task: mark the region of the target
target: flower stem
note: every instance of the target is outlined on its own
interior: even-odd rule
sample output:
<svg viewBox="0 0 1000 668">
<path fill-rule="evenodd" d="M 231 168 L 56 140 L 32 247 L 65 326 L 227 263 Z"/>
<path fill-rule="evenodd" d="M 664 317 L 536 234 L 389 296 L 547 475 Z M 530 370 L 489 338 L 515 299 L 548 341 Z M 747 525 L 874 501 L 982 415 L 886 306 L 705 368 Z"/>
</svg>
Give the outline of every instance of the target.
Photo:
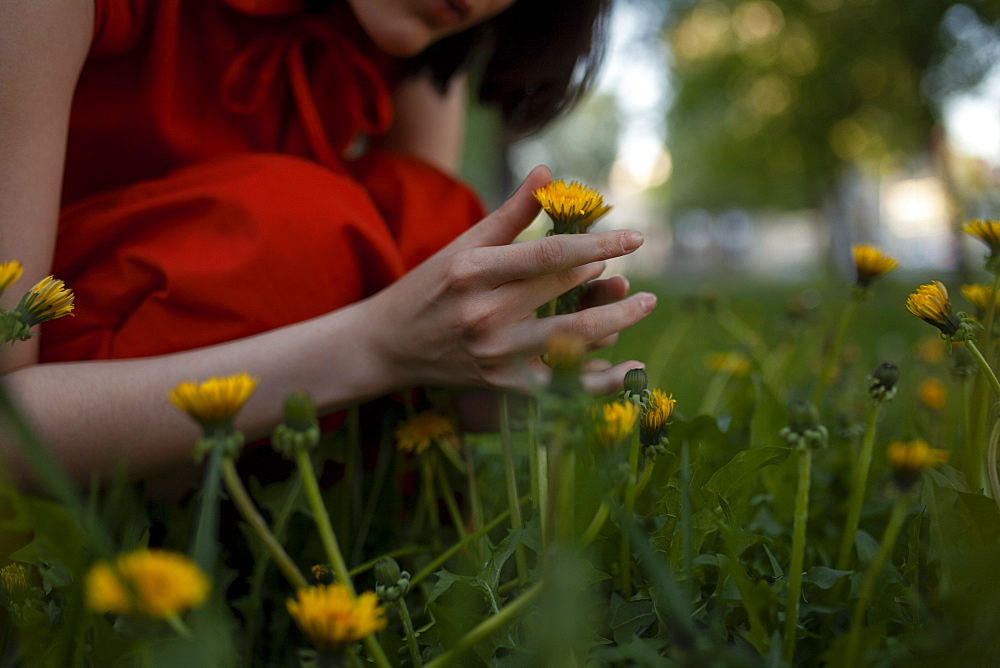
<svg viewBox="0 0 1000 668">
<path fill-rule="evenodd" d="M 411 578 L 411 589 L 424 579 L 435 572 L 449 559 L 473 541 L 485 535 L 507 520 L 510 513 L 509 509 L 503 512 L 476 532 L 470 534 L 441 553 Z M 518 502 L 523 505 L 528 499 L 523 496 Z"/>
<path fill-rule="evenodd" d="M 691 600 L 694 591 L 693 556 L 692 515 L 690 483 L 690 456 L 688 439 L 683 439 L 681 447 L 680 476 L 681 480 L 681 506 L 680 515 L 682 550 L 685 584 L 689 601 Z"/>
<path fill-rule="evenodd" d="M 306 494 L 323 547 L 337 580 L 348 587 L 352 594 L 356 592 L 334 531 L 320 491 L 312 462 L 307 449 L 298 449 L 296 453 L 296 461 L 305 489 Z M 363 642 L 374 663 L 381 668 L 388 668 L 390 665 L 386 656 L 374 635 L 364 637 Z"/>
<path fill-rule="evenodd" d="M 502 394 L 500 401 L 500 430 L 508 505 L 510 510 L 511 528 L 515 531 L 521 530 L 524 524 L 518 501 L 519 497 L 511 443 L 510 420 L 508 394 Z M 515 558 L 518 577 L 519 581 L 526 582 L 528 577 L 528 571 L 526 555 L 523 543 L 519 541 L 515 549 Z"/>
<path fill-rule="evenodd" d="M 538 583 L 525 591 L 515 600 L 501 608 L 498 613 L 486 619 L 463 636 L 447 651 L 426 665 L 426 668 L 441 668 L 455 663 L 461 656 L 467 650 L 521 615 L 530 604 L 538 597 L 542 590 L 542 583 Z"/>
<path fill-rule="evenodd" d="M 191 559 L 206 573 L 213 573 L 217 564 L 219 532 L 218 502 L 220 493 L 220 473 L 223 450 L 221 444 L 216 444 L 211 448 L 203 477 L 200 505 L 190 552 Z"/>
<path fill-rule="evenodd" d="M 859 304 L 859 298 L 855 295 L 845 308 L 824 361 L 821 376 L 813 397 L 812 401 L 815 406 L 819 407 L 825 391 L 830 381 L 832 380 L 843 339 Z"/>
<path fill-rule="evenodd" d="M 850 666 L 857 665 L 860 637 L 862 626 L 862 621 L 878 577 L 885 562 L 891 554 L 892 550 L 901 528 L 907 506 L 908 498 L 907 494 L 900 493 L 892 509 L 889 521 L 878 549 L 868 567 L 853 610 L 852 624 L 848 639 L 848 647 L 845 661 L 843 665 Z"/>
<path fill-rule="evenodd" d="M 628 476 L 623 491 L 623 504 L 626 515 L 631 521 L 634 517 L 635 493 L 637 481 L 640 447 L 638 436 L 633 434 L 630 438 L 630 442 L 628 466 Z M 621 532 L 619 558 L 619 566 L 621 581 L 621 588 L 627 599 L 632 596 L 631 568 L 631 554 L 630 539 L 627 526 L 621 526 Z"/>
<path fill-rule="evenodd" d="M 965 342 L 968 349 L 979 364 L 997 399 L 1000 399 L 1000 382 L 995 373 L 974 342 L 970 339 Z"/>
<path fill-rule="evenodd" d="M 409 650 L 413 664 L 417 668 L 422 668 L 423 665 L 419 648 L 416 641 L 416 635 L 405 599 L 401 596 L 395 602 L 396 607 L 403 625 L 407 646 Z"/>
<path fill-rule="evenodd" d="M 581 546 L 589 545 L 597 536 L 609 516 L 609 508 L 606 501 L 602 501 L 590 523 L 582 535 L 581 540 Z"/>
<path fill-rule="evenodd" d="M 466 521 L 457 505 L 452 488 L 448 480 L 444 467 L 436 466 L 435 471 L 440 490 L 441 497 L 444 501 L 450 517 L 459 536 L 464 538 L 468 533 L 466 525 Z"/>
<path fill-rule="evenodd" d="M 962 467 L 966 475 L 968 483 L 973 490 L 983 483 L 983 454 L 978 446 L 978 440 L 974 438 L 973 429 L 972 410 L 970 394 L 970 382 L 968 378 L 963 377 L 960 382 L 960 388 L 962 408 L 962 422 L 964 446 Z"/>
<path fill-rule="evenodd" d="M 993 427 L 987 451 L 987 472 L 991 491 L 995 501 L 1000 509 L 1000 480 L 997 473 L 997 453 L 998 441 L 1000 441 L 1000 418 Z"/>
<path fill-rule="evenodd" d="M 170 627 L 180 636 L 189 640 L 193 638 L 191 631 L 181 618 L 176 614 L 171 614 L 165 618 Z"/>
<path fill-rule="evenodd" d="M 423 495 L 423 502 L 429 518 L 431 531 L 431 542 L 436 548 L 440 548 L 440 517 L 437 496 L 435 492 L 435 482 L 433 468 L 432 453 L 428 451 L 417 456 L 421 473 L 421 487 Z"/>
<path fill-rule="evenodd" d="M 876 423 L 880 408 L 880 402 L 874 402 L 869 408 L 864 436 L 860 453 L 856 462 L 849 499 L 847 518 L 841 540 L 835 566 L 836 570 L 846 570 L 850 564 L 854 544 L 867 485 L 867 480 L 870 469 L 876 430 Z"/>
<path fill-rule="evenodd" d="M 320 492 L 314 469 L 308 451 L 300 448 L 296 453 L 296 462 L 302 478 L 308 502 L 311 508 L 324 551 L 338 581 L 347 586 L 352 593 L 356 592 L 338 542 L 336 536 L 333 531 L 329 516 Z"/>
<path fill-rule="evenodd" d="M 793 661 L 797 636 L 798 617 L 806 536 L 811 467 L 811 449 L 807 446 L 799 451 L 797 490 L 795 503 L 791 562 L 789 568 L 789 579 L 786 606 L 783 652 L 783 660 L 790 665 Z"/>
<path fill-rule="evenodd" d="M 288 581 L 296 588 L 305 588 L 309 585 L 292 560 L 282 546 L 277 540 L 265 521 L 258 511 L 244 486 L 231 456 L 225 456 L 222 460 L 222 474 L 229 494 L 234 504 L 245 520 L 265 546 Z"/>
</svg>

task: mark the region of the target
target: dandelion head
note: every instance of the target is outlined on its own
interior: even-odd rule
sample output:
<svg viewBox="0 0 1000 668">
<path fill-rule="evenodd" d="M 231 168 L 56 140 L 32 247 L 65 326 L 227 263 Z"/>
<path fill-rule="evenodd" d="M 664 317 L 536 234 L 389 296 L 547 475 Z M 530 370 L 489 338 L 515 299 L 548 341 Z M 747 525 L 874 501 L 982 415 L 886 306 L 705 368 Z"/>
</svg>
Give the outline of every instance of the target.
<svg viewBox="0 0 1000 668">
<path fill-rule="evenodd" d="M 963 295 L 976 309 L 978 313 L 984 314 L 988 311 L 991 299 L 991 297 L 995 307 L 1000 304 L 1000 295 L 994 294 L 992 286 L 983 284 L 966 284 L 961 287 L 961 291 Z"/>
<path fill-rule="evenodd" d="M 950 300 L 945 285 L 939 281 L 934 280 L 932 283 L 919 286 L 916 292 L 909 295 L 906 302 L 906 307 L 909 312 L 928 323 L 935 326 L 946 336 L 952 336 L 959 330 L 960 322 L 952 313 Z"/>
<path fill-rule="evenodd" d="M 672 395 L 667 395 L 662 389 L 656 388 L 647 393 L 641 407 L 640 424 L 640 437 L 643 445 L 650 446 L 657 445 L 661 439 L 662 433 L 673 413 L 676 402 Z"/>
<path fill-rule="evenodd" d="M 629 401 L 619 401 L 601 405 L 594 410 L 595 426 L 595 433 L 600 443 L 606 447 L 615 447 L 621 445 L 633 433 L 640 414 L 640 407 Z"/>
<path fill-rule="evenodd" d="M 918 396 L 921 403 L 926 407 L 934 411 L 940 411 L 946 406 L 946 390 L 942 381 L 935 377 L 928 377 L 921 381 L 918 387 Z"/>
<path fill-rule="evenodd" d="M 458 432 L 458 428 L 454 420 L 448 418 L 435 411 L 425 411 L 401 423 L 394 431 L 394 437 L 400 451 L 420 454 L 432 445 L 436 443 L 452 441 Z"/>
<path fill-rule="evenodd" d="M 883 254 L 876 246 L 862 244 L 852 246 L 852 251 L 857 274 L 857 283 L 861 288 L 866 288 L 876 279 L 896 268 L 899 264 L 896 260 Z"/>
<path fill-rule="evenodd" d="M 564 180 L 557 180 L 532 192 L 535 198 L 553 221 L 557 233 L 566 231 L 575 232 L 586 232 L 597 220 L 605 215 L 611 208 L 603 203 L 603 197 L 598 190 L 586 186 L 578 182 L 572 182 L 567 185 Z"/>
<path fill-rule="evenodd" d="M 168 395 L 174 405 L 197 421 L 206 431 L 216 428 L 231 425 L 233 419 L 256 388 L 258 379 L 245 373 L 220 378 L 213 377 L 201 383 L 191 382 L 184 382 L 176 386 Z"/>
<path fill-rule="evenodd" d="M 919 478 L 922 471 L 948 461 L 950 451 L 931 448 L 925 440 L 918 440 L 908 441 L 897 441 L 892 443 L 887 450 L 887 454 L 890 466 L 893 472 L 894 480 L 899 488 L 905 490 L 911 488 Z"/>
<path fill-rule="evenodd" d="M 23 265 L 18 261 L 15 260 L 2 263 L 0 263 L 0 295 L 4 292 L 14 283 L 20 278 L 23 273 Z"/>
<path fill-rule="evenodd" d="M 94 613 L 139 614 L 161 619 L 180 614 L 204 601 L 210 590 L 209 580 L 198 566 L 182 554 L 152 549 L 143 549 L 118 556 L 113 564 L 105 561 L 96 563 L 86 575 L 85 584 L 87 605 Z"/>
<path fill-rule="evenodd" d="M 988 247 L 990 256 L 998 255 L 1000 251 L 1000 221 L 987 219 L 977 219 L 971 221 L 962 228 L 964 232 L 979 239 Z"/>
<path fill-rule="evenodd" d="M 24 323 L 30 327 L 70 314 L 74 308 L 74 293 L 66 287 L 63 281 L 48 276 L 37 283 L 22 297 L 16 309 Z"/>
<path fill-rule="evenodd" d="M 384 610 L 378 605 L 378 596 L 373 592 L 366 592 L 356 597 L 344 583 L 315 586 L 297 590 L 296 598 L 287 600 L 287 609 L 296 623 L 318 650 L 325 652 L 342 651 L 351 644 L 386 627 L 387 621 Z"/>
<path fill-rule="evenodd" d="M 0 568 L 0 584 L 8 600 L 17 602 L 24 598 L 28 590 L 27 574 L 23 565 L 16 562 L 12 562 Z"/>
</svg>

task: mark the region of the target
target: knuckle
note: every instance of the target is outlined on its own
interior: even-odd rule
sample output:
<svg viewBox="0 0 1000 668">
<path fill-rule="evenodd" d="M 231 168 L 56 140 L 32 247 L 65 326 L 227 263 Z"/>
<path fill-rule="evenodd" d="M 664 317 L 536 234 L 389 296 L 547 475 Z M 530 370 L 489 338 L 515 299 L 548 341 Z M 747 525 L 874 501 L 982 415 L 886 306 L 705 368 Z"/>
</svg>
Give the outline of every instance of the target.
<svg viewBox="0 0 1000 668">
<path fill-rule="evenodd" d="M 565 257 L 565 252 L 560 242 L 554 237 L 549 237 L 539 240 L 535 248 L 535 260 L 538 266 L 549 269 L 557 268 L 563 264 Z"/>
<path fill-rule="evenodd" d="M 457 288 L 466 288 L 471 286 L 477 280 L 479 273 L 479 266 L 474 257 L 467 253 L 460 253 L 455 256 L 448 267 L 446 280 L 451 285 Z"/>
<path fill-rule="evenodd" d="M 477 336 L 489 330 L 493 314 L 492 309 L 477 301 L 468 301 L 460 306 L 458 318 L 458 323 L 461 330 L 466 336 Z"/>
</svg>

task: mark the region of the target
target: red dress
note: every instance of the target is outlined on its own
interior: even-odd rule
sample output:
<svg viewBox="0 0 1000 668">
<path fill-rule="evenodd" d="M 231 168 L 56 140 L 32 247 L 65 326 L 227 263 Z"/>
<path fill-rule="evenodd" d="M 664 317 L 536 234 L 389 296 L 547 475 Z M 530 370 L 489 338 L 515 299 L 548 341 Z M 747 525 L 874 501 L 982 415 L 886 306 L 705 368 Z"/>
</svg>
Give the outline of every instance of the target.
<svg viewBox="0 0 1000 668">
<path fill-rule="evenodd" d="M 77 294 L 75 316 L 46 323 L 41 342 L 41 361 L 129 358 L 169 353 L 240 338 L 326 313 L 371 295 L 429 256 L 483 215 L 479 200 L 465 187 L 429 165 L 405 156 L 374 152 L 352 161 L 344 156 L 359 136 L 383 133 L 391 124 L 391 60 L 366 39 L 348 10 L 338 7 L 323 16 L 303 13 L 301 0 L 97 0 L 93 47 L 81 75 L 71 113 L 64 193 L 53 271 Z"/>
</svg>

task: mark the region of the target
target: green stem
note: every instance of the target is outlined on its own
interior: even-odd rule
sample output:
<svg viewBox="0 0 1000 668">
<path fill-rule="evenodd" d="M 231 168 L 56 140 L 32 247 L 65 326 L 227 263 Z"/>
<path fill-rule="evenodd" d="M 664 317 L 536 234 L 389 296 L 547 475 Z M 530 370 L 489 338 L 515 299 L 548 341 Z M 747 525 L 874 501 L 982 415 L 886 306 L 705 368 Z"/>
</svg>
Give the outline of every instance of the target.
<svg viewBox="0 0 1000 668">
<path fill-rule="evenodd" d="M 436 466 L 435 471 L 439 486 L 441 497 L 444 501 L 452 522 L 456 530 L 460 537 L 465 537 L 468 533 L 466 526 L 466 521 L 457 505 L 452 488 L 448 480 L 444 467 Z"/>
<path fill-rule="evenodd" d="M 222 458 L 222 475 L 232 501 L 245 520 L 267 549 L 286 578 L 296 589 L 308 588 L 308 583 L 299 571 L 295 564 L 273 534 L 244 487 L 231 455 Z"/>
<path fill-rule="evenodd" d="M 393 550 L 361 564 L 351 569 L 349 572 L 352 578 L 373 568 L 378 561 L 385 557 L 391 557 L 395 559 L 413 554 L 429 551 L 429 548 L 420 546 L 409 546 Z"/>
<path fill-rule="evenodd" d="M 308 502 L 311 508 L 324 551 L 338 581 L 348 586 L 352 593 L 356 593 L 345 561 L 331 524 L 330 519 L 321 494 L 313 466 L 308 451 L 300 448 L 296 453 L 296 461 L 304 486 Z"/>
<path fill-rule="evenodd" d="M 165 618 L 169 626 L 180 636 L 189 640 L 193 638 L 191 631 L 181 618 L 177 614 L 172 614 Z"/>
<path fill-rule="evenodd" d="M 609 508 L 606 501 L 602 501 L 590 523 L 582 535 L 581 540 L 581 545 L 584 546 L 588 545 L 595 540 L 598 534 L 605 523 L 609 515 Z"/>
<path fill-rule="evenodd" d="M 1000 383 L 995 373 L 974 342 L 970 339 L 965 342 L 967 347 L 980 366 L 997 399 L 1000 399 Z"/>
<path fill-rule="evenodd" d="M 680 513 L 682 553 L 685 583 L 689 601 L 691 600 L 694 592 L 693 555 L 692 512 L 690 485 L 690 456 L 688 440 L 684 439 L 681 446 L 680 474 L 681 480 L 681 508 Z"/>
<path fill-rule="evenodd" d="M 860 637 L 864 615 L 872 595 L 876 582 L 884 564 L 891 554 L 896 540 L 900 531 L 907 507 L 908 497 L 905 493 L 900 493 L 892 509 L 890 518 L 877 551 L 869 565 L 856 602 L 854 608 L 851 629 L 849 633 L 845 666 L 852 666 L 857 665 Z"/>
<path fill-rule="evenodd" d="M 783 649 L 783 660 L 792 665 L 797 637 L 798 617 L 807 526 L 811 465 L 811 449 L 807 446 L 799 452 L 797 490 L 795 504 L 791 562 L 789 568 L 789 580 L 786 604 L 786 610 Z"/>
<path fill-rule="evenodd" d="M 651 479 L 654 467 L 654 460 L 651 458 L 647 458 L 644 465 L 643 470 L 636 485 L 633 496 L 637 500 L 647 486 Z"/>
<path fill-rule="evenodd" d="M 992 431 L 987 452 L 987 458 L 986 465 L 990 487 L 995 501 L 1000 509 L 1000 479 L 998 479 L 997 464 L 997 453 L 998 441 L 1000 441 L 1000 419 L 997 420 Z"/>
<path fill-rule="evenodd" d="M 549 546 L 555 539 L 559 532 L 558 524 L 562 461 L 565 448 L 565 441 L 568 428 L 564 418 L 559 418 L 554 425 L 550 447 L 542 449 L 543 453 L 547 453 L 548 457 L 545 461 L 540 481 L 542 485 L 540 492 L 544 500 L 542 525 L 543 529 L 543 553 L 546 553 Z"/>
<path fill-rule="evenodd" d="M 357 595 L 334 531 L 319 488 L 313 465 L 307 450 L 299 449 L 296 453 L 296 462 L 304 485 L 307 498 L 327 557 L 338 581 L 347 586 L 351 593 Z M 376 665 L 387 668 L 391 665 L 374 635 L 364 637 L 363 642 L 369 654 Z"/>
<path fill-rule="evenodd" d="M 723 369 L 716 372 L 712 377 L 706 389 L 700 406 L 697 413 L 699 415 L 705 414 L 709 415 L 713 414 L 718 403 L 722 396 L 726 386 L 732 375 L 728 370 Z"/>
<path fill-rule="evenodd" d="M 523 520 L 518 501 L 519 497 L 511 441 L 508 394 L 502 394 L 500 402 L 500 430 L 508 505 L 510 510 L 511 528 L 515 531 L 520 531 L 523 527 Z M 516 546 L 515 557 L 517 572 L 519 581 L 526 582 L 528 577 L 528 571 L 526 555 L 523 543 L 519 541 Z"/>
<path fill-rule="evenodd" d="M 443 564 L 473 541 L 487 534 L 506 520 L 510 513 L 509 509 L 503 512 L 476 532 L 470 534 L 444 551 L 411 578 L 411 589 L 424 579 L 438 570 Z M 527 501 L 527 497 L 522 497 L 518 503 L 523 504 Z"/>
<path fill-rule="evenodd" d="M 220 472 L 223 455 L 222 446 L 217 444 L 210 449 L 203 477 L 199 510 L 190 552 L 191 559 L 207 574 L 214 573 L 217 564 L 219 533 L 218 505 L 221 485 Z"/>
<path fill-rule="evenodd" d="M 850 493 L 846 524 L 842 534 L 837 558 L 835 564 L 836 570 L 846 570 L 850 564 L 861 512 L 867 485 L 867 480 L 871 465 L 876 429 L 876 423 L 880 408 L 880 402 L 874 402 L 869 408 L 861 450 L 855 466 Z"/>
<path fill-rule="evenodd" d="M 538 422 L 537 411 L 537 401 L 532 397 L 527 400 L 527 433 L 529 457 L 529 473 L 531 488 L 531 499 L 534 516 L 538 517 L 540 504 L 539 498 L 540 492 L 540 458 L 541 454 L 538 441 L 537 426 Z"/>
<path fill-rule="evenodd" d="M 984 331 L 983 335 L 986 342 L 985 348 L 987 359 L 992 359 L 995 346 L 993 335 L 996 311 L 996 304 L 998 292 L 1000 292 L 1000 272 L 996 272 L 990 293 L 984 320 Z"/>
<path fill-rule="evenodd" d="M 821 401 L 825 391 L 835 372 L 841 346 L 848 327 L 857 309 L 860 299 L 855 295 L 845 308 L 826 356 L 818 385 L 814 393 L 812 401 L 817 408 L 821 406 Z"/>
<path fill-rule="evenodd" d="M 559 495 L 559 539 L 566 543 L 572 540 L 575 523 L 575 509 L 576 505 L 575 490 L 576 466 L 576 451 L 570 450 L 565 453 L 562 466 L 559 471 L 561 477 Z"/>
<path fill-rule="evenodd" d="M 498 613 L 488 618 L 472 629 L 456 642 L 450 649 L 427 664 L 425 668 L 440 668 L 453 664 L 469 649 L 521 615 L 532 602 L 538 597 L 542 590 L 542 583 L 538 583 L 525 591 L 516 599 L 502 608 Z"/>
<path fill-rule="evenodd" d="M 437 497 L 435 493 L 435 483 L 433 471 L 433 455 L 431 451 L 426 451 L 417 456 L 421 473 L 421 487 L 424 505 L 429 519 L 431 531 L 431 542 L 436 548 L 440 548 L 440 517 Z"/>
<path fill-rule="evenodd" d="M 623 504 L 626 515 L 630 521 L 634 519 L 635 493 L 637 482 L 638 468 L 640 452 L 640 443 L 637 435 L 631 435 L 628 464 L 628 475 L 623 492 Z M 619 557 L 619 567 L 621 579 L 621 588 L 627 599 L 632 596 L 631 568 L 631 551 L 628 527 L 622 525 L 621 530 Z"/>
<path fill-rule="evenodd" d="M 966 376 L 960 380 L 960 386 L 962 409 L 963 440 L 964 442 L 962 467 L 965 473 L 970 487 L 975 489 L 982 484 L 983 468 L 983 454 L 978 446 L 973 434 L 972 409 L 970 395 L 969 380 Z"/>
<path fill-rule="evenodd" d="M 396 607 L 403 625 L 406 641 L 414 667 L 422 668 L 423 664 L 421 658 L 419 648 L 416 641 L 416 635 L 408 609 L 403 597 L 399 597 L 396 602 Z"/>
</svg>

